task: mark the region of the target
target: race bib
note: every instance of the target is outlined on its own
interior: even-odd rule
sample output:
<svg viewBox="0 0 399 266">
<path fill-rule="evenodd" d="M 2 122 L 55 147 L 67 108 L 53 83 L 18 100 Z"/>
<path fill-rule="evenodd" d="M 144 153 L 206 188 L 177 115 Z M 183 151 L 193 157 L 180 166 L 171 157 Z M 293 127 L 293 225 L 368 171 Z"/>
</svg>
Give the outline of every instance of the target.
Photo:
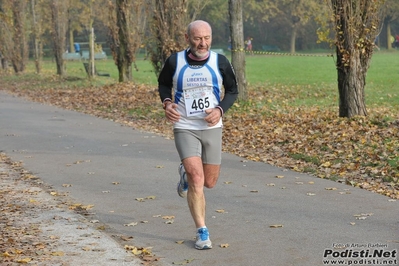
<svg viewBox="0 0 399 266">
<path fill-rule="evenodd" d="M 194 88 L 184 89 L 184 94 L 186 110 L 187 117 L 202 116 L 205 112 L 205 110 L 210 108 L 214 108 L 214 105 L 212 100 L 213 98 L 213 93 L 212 88 L 208 87 L 202 87 L 198 88 Z"/>
</svg>

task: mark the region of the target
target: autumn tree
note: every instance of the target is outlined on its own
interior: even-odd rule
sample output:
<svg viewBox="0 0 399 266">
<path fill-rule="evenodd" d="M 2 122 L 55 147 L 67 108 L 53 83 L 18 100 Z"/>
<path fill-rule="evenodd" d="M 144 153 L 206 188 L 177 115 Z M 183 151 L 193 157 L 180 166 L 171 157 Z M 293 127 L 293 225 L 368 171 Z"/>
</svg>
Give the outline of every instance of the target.
<svg viewBox="0 0 399 266">
<path fill-rule="evenodd" d="M 26 30 L 26 11 L 27 5 L 26 1 L 13 1 L 13 5 L 12 9 L 14 21 L 14 32 L 13 41 L 14 47 L 12 50 L 12 56 L 11 60 L 15 73 L 23 72 L 25 70 L 28 59 L 29 54 L 28 49 L 28 44 Z"/>
<path fill-rule="evenodd" d="M 26 1 L 0 1 L 0 39 L 1 43 L 0 52 L 3 58 L 2 63 L 4 68 L 6 65 L 6 61 L 10 61 L 15 73 L 20 73 L 25 70 L 28 57 L 28 37 L 26 23 L 27 25 L 26 13 L 27 5 Z"/>
<path fill-rule="evenodd" d="M 188 15 L 189 21 L 193 21 L 197 19 L 196 18 L 202 14 L 206 7 L 212 4 L 218 4 L 217 1 L 213 0 L 188 0 Z"/>
<path fill-rule="evenodd" d="M 232 64 L 235 70 L 236 75 L 238 84 L 239 92 L 239 100 L 247 100 L 248 96 L 247 89 L 247 85 L 245 71 L 245 61 L 244 40 L 243 25 L 242 4 L 242 0 L 229 0 L 230 31 L 231 33 L 232 55 Z"/>
<path fill-rule="evenodd" d="M 119 72 L 119 82 L 130 81 L 132 80 L 132 64 L 136 58 L 136 52 L 140 47 L 144 33 L 144 29 L 146 22 L 145 1 L 120 0 L 116 0 L 115 6 L 110 0 L 109 24 L 108 26 L 110 30 L 110 46 L 114 60 Z"/>
<path fill-rule="evenodd" d="M 276 4 L 276 0 L 265 0 L 261 1 L 255 0 L 247 0 L 242 2 L 243 8 L 243 20 L 249 24 L 248 28 L 252 28 L 257 29 L 255 33 L 256 34 L 252 34 L 244 32 L 244 36 L 250 37 L 254 37 L 254 41 L 260 43 L 265 42 L 268 34 L 267 29 L 268 24 L 270 23 L 270 19 L 276 16 L 280 12 Z"/>
<path fill-rule="evenodd" d="M 296 41 L 298 33 L 307 23 L 309 23 L 310 19 L 319 13 L 320 8 L 320 4 L 318 0 L 275 0 L 275 3 L 278 7 L 277 16 L 286 21 L 288 25 L 290 25 L 291 30 L 290 35 L 290 53 L 296 53 Z"/>
<path fill-rule="evenodd" d="M 1 65 L 2 69 L 6 70 L 8 66 L 8 62 L 10 55 L 9 51 L 12 47 L 12 37 L 11 33 L 12 25 L 12 18 L 11 14 L 10 9 L 5 1 L 0 1 L 0 44 L 1 42 L 0 49 L 0 57 Z"/>
<path fill-rule="evenodd" d="M 87 32 L 89 32 L 89 61 L 87 69 L 87 73 L 89 78 L 96 76 L 95 67 L 94 43 L 95 37 L 94 30 L 93 26 L 95 14 L 94 7 L 100 5 L 95 5 L 94 0 L 90 0 L 81 5 L 82 10 L 85 15 L 83 18 L 83 23 Z M 73 38 L 73 33 L 72 36 Z"/>
<path fill-rule="evenodd" d="M 339 117 L 352 117 L 357 115 L 366 116 L 367 112 L 365 104 L 365 96 L 366 76 L 370 63 L 374 47 L 374 43 L 379 27 L 379 20 L 378 15 L 382 0 L 331 0 L 331 5 L 333 13 L 333 20 L 336 32 L 335 42 L 337 59 L 336 63 L 338 75 L 339 105 Z"/>
<path fill-rule="evenodd" d="M 151 37 L 149 39 L 148 48 L 151 62 L 157 76 L 160 72 L 166 59 L 173 53 L 180 51 L 187 47 L 184 36 L 187 25 L 190 21 L 187 11 L 188 4 L 188 0 L 153 0 L 149 2 L 149 6 L 148 10 L 150 11 L 151 21 L 149 22 L 150 26 Z"/>
<path fill-rule="evenodd" d="M 40 73 L 41 71 L 43 48 L 42 36 L 43 32 L 42 21 L 42 16 L 41 14 L 43 9 L 40 6 L 37 2 L 37 0 L 31 0 L 30 2 L 31 12 L 31 16 L 32 20 L 31 25 L 32 33 L 33 45 L 34 45 L 33 49 L 34 53 L 33 52 L 36 71 L 36 73 Z"/>
<path fill-rule="evenodd" d="M 79 0 L 70 0 L 71 2 L 68 12 L 68 30 L 69 50 L 71 53 L 75 53 L 74 40 L 74 32 L 82 32 L 84 29 L 85 24 L 89 30 L 90 28 L 90 20 L 92 19 L 90 6 L 91 8 L 92 1 L 88 1 L 88 3 L 85 1 L 83 2 Z"/>
<path fill-rule="evenodd" d="M 50 20 L 51 30 L 50 28 L 53 44 L 53 50 L 55 58 L 57 69 L 57 73 L 60 77 L 65 75 L 65 69 L 63 55 L 65 51 L 65 45 L 67 28 L 68 16 L 68 10 L 69 0 L 47 0 L 48 2 L 50 17 L 49 22 Z"/>
</svg>

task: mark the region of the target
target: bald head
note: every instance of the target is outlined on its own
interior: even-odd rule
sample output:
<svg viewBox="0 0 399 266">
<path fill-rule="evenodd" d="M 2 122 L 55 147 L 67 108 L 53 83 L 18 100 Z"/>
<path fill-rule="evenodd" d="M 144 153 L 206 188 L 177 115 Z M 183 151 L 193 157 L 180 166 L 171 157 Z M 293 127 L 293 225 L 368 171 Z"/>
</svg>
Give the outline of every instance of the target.
<svg viewBox="0 0 399 266">
<path fill-rule="evenodd" d="M 187 35 L 190 36 L 191 36 L 193 31 L 195 31 L 199 29 L 203 29 L 209 31 L 212 36 L 212 30 L 210 24 L 208 22 L 201 20 L 197 20 L 190 23 L 187 28 Z"/>
</svg>

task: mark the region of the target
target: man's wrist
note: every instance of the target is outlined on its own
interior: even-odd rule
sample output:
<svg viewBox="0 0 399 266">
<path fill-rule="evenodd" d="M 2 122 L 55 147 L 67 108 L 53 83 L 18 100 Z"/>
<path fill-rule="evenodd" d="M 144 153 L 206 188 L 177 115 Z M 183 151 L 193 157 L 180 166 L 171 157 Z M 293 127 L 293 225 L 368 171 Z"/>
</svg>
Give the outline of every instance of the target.
<svg viewBox="0 0 399 266">
<path fill-rule="evenodd" d="M 163 105 L 163 109 L 165 110 L 168 104 L 173 102 L 172 101 L 172 100 L 168 98 L 166 98 L 165 100 L 164 98 Z"/>
<path fill-rule="evenodd" d="M 221 116 L 222 117 L 224 113 L 223 109 L 221 108 L 223 107 L 217 106 L 215 107 L 220 110 Z"/>
</svg>

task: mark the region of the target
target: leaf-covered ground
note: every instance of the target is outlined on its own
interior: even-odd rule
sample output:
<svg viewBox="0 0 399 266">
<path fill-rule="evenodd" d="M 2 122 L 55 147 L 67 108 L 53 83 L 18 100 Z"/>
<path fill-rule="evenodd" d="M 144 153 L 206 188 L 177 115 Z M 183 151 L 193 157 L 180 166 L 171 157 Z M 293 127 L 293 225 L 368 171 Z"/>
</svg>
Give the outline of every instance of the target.
<svg viewBox="0 0 399 266">
<path fill-rule="evenodd" d="M 224 120 L 224 151 L 236 154 L 249 160 L 259 161 L 301 172 L 306 172 L 322 178 L 327 178 L 388 196 L 394 199 L 399 199 L 399 122 L 397 115 L 387 108 L 377 107 L 369 109 L 369 117 L 358 117 L 350 119 L 338 117 L 338 108 L 296 107 L 290 105 L 290 97 L 295 97 L 295 93 L 282 95 L 280 88 L 264 90 L 249 90 L 251 102 L 237 103 L 226 114 Z M 172 138 L 171 124 L 165 121 L 163 110 L 155 87 L 133 84 L 118 84 L 99 87 L 60 89 L 22 89 L 15 85 L 7 85 L 7 90 L 35 101 L 53 105 L 90 114 L 108 119 L 143 130 L 158 133 Z"/>
<path fill-rule="evenodd" d="M 90 210 L 93 205 L 84 205 L 73 202 L 67 193 L 59 193 L 46 184 L 36 176 L 24 169 L 21 162 L 14 162 L 3 153 L 0 153 L 0 265 L 7 266 L 26 264 L 38 266 L 51 265 L 67 266 L 84 265 L 107 265 L 111 266 L 122 265 L 138 265 L 138 259 L 142 259 L 140 265 L 154 265 L 160 259 L 153 254 L 150 248 L 146 248 L 133 246 L 133 236 L 118 235 L 111 238 L 102 233 L 106 226 L 97 220 L 88 220 L 92 217 Z"/>
</svg>

